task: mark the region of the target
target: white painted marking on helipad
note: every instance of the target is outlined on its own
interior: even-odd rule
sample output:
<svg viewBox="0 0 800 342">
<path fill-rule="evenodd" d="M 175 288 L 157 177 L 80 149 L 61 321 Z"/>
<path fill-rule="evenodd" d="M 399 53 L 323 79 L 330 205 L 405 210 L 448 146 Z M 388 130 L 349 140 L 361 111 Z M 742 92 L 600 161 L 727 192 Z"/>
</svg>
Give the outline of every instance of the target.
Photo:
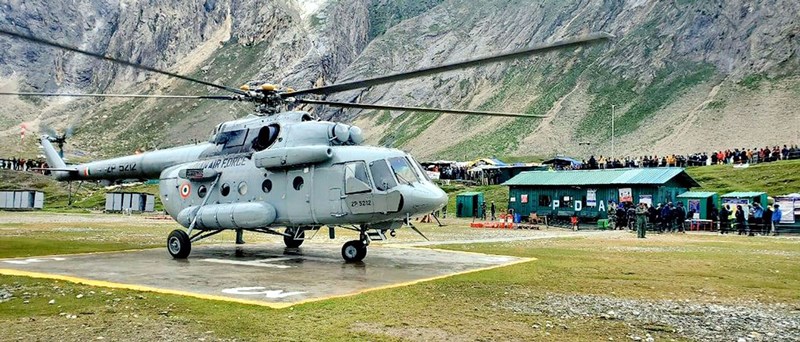
<svg viewBox="0 0 800 342">
<path fill-rule="evenodd" d="M 11 264 L 24 265 L 36 263 L 46 262 L 49 261 L 63 261 L 67 259 L 65 258 L 56 257 L 52 258 L 48 258 L 42 259 L 36 258 L 32 258 L 21 260 L 3 260 L 3 262 Z"/>
<path fill-rule="evenodd" d="M 306 292 L 285 292 L 282 290 L 268 290 L 264 287 L 241 287 L 239 288 L 231 288 L 222 290 L 222 292 L 227 294 L 242 295 L 263 295 L 267 298 L 283 298 L 291 296 L 298 295 L 305 293 Z"/>
<path fill-rule="evenodd" d="M 293 266 L 283 265 L 277 265 L 265 263 L 261 260 L 255 261 L 238 261 L 234 260 L 214 259 L 203 259 L 200 261 L 223 264 L 227 264 L 245 266 L 263 267 L 272 268 L 285 269 L 290 268 Z"/>
</svg>

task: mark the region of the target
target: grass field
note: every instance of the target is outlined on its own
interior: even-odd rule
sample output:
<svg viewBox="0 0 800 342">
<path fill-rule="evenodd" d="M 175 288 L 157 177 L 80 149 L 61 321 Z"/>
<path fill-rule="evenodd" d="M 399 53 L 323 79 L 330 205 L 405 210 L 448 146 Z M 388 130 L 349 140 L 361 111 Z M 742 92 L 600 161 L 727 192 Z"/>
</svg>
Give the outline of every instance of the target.
<svg viewBox="0 0 800 342">
<path fill-rule="evenodd" d="M 595 296 L 613 301 L 678 301 L 682 303 L 712 303 L 716 305 L 783 305 L 800 309 L 800 238 L 749 237 L 706 235 L 653 235 L 642 241 L 620 231 L 576 237 L 497 243 L 445 245 L 443 249 L 531 257 L 534 261 L 397 288 L 299 305 L 284 310 L 152 293 L 94 287 L 57 281 L 0 275 L 0 289 L 14 296 L 0 303 L 0 340 L 122 340 L 361 340 L 384 341 L 411 340 L 535 340 L 570 341 L 625 340 L 649 334 L 657 340 L 689 340 L 696 339 L 675 327 L 654 322 L 606 318 L 602 314 L 579 316 L 561 314 L 562 299 Z M 162 246 L 166 234 L 176 224 L 109 215 L 57 215 L 43 213 L 34 215 L 0 214 L 0 244 L 3 257 Z M 520 231 L 471 230 L 458 220 L 443 228 L 422 224 L 423 231 L 435 242 L 463 238 L 483 238 L 495 233 L 508 237 L 528 233 Z M 418 241 L 405 230 L 399 234 L 400 241 Z M 230 235 L 209 242 L 232 241 Z M 263 239 L 247 236 L 249 242 Z"/>
</svg>

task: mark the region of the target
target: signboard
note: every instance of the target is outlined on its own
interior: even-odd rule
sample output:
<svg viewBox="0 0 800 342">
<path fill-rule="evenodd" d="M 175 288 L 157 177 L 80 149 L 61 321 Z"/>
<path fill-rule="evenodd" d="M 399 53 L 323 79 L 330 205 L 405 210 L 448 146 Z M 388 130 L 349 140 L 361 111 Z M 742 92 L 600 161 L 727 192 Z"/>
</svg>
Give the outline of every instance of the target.
<svg viewBox="0 0 800 342">
<path fill-rule="evenodd" d="M 632 188 L 623 188 L 619 189 L 619 201 L 620 203 L 625 202 L 633 202 L 632 192 Z"/>
<path fill-rule="evenodd" d="M 596 207 L 597 205 L 596 190 L 594 189 L 588 189 L 587 192 L 587 198 L 586 203 L 588 207 Z"/>
<path fill-rule="evenodd" d="M 652 195 L 639 195 L 639 203 L 644 203 L 650 205 L 648 206 L 652 206 Z"/>
<path fill-rule="evenodd" d="M 781 212 L 781 218 L 780 223 L 786 223 L 790 224 L 795 223 L 795 219 L 796 209 L 800 204 L 800 199 L 797 199 L 789 197 L 775 197 L 775 203 L 779 205 L 779 209 Z"/>
<path fill-rule="evenodd" d="M 698 199 L 689 199 L 688 201 L 688 205 L 689 211 L 694 211 L 692 212 L 699 213 L 700 211 L 700 200 Z"/>
<path fill-rule="evenodd" d="M 722 198 L 723 206 L 727 204 L 731 208 L 730 213 L 731 211 L 730 217 L 734 218 L 737 210 L 737 205 L 741 205 L 743 209 L 744 213 L 745 219 L 748 219 L 749 213 L 748 207 L 749 205 L 749 199 L 727 198 Z"/>
<path fill-rule="evenodd" d="M 527 194 L 524 194 L 520 195 L 520 202 L 524 204 L 527 203 L 528 203 L 528 196 Z"/>
</svg>

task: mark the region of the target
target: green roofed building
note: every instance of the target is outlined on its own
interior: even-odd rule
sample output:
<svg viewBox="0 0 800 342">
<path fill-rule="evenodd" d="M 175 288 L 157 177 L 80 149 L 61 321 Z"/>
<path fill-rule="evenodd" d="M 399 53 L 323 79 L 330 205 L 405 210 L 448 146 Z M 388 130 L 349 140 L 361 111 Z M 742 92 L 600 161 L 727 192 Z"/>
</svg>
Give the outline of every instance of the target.
<svg viewBox="0 0 800 342">
<path fill-rule="evenodd" d="M 719 202 L 719 195 L 714 192 L 690 192 L 692 191 L 683 193 L 678 196 L 678 200 L 683 203 L 687 213 L 691 210 L 693 210 L 698 213 L 700 219 L 709 219 L 712 208 Z"/>
<path fill-rule="evenodd" d="M 509 207 L 525 218 L 534 212 L 539 216 L 564 217 L 576 215 L 586 220 L 607 218 L 607 211 L 609 203 L 631 202 L 635 203 L 644 202 L 654 204 L 670 202 L 677 203 L 678 195 L 700 185 L 681 168 L 643 168 L 635 169 L 584 170 L 566 171 L 534 171 L 522 173 L 502 184 L 509 186 Z"/>
<path fill-rule="evenodd" d="M 481 192 L 466 192 L 457 194 L 456 201 L 456 217 L 479 217 L 481 212 L 481 206 L 484 202 L 484 194 Z"/>
</svg>

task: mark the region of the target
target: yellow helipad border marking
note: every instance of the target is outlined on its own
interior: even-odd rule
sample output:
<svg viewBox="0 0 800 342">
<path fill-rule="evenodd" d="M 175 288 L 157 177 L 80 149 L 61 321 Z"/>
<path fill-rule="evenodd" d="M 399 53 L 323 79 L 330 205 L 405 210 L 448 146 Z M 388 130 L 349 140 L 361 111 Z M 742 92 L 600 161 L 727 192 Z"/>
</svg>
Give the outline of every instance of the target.
<svg viewBox="0 0 800 342">
<path fill-rule="evenodd" d="M 250 305 L 263 306 L 275 309 L 281 309 L 308 303 L 352 296 L 374 291 L 403 287 L 450 277 L 499 268 L 537 260 L 536 258 L 526 258 L 507 256 L 518 260 L 496 265 L 473 269 L 426 278 L 369 288 L 350 293 L 340 294 L 306 299 L 295 302 L 281 303 L 236 298 L 232 297 L 205 294 L 140 285 L 120 283 L 47 273 L 17 270 L 13 269 L 0 269 L 0 275 L 15 276 L 20 276 L 32 278 L 58 280 L 92 286 L 175 295 L 210 300 L 230 302 Z M 493 255 L 471 252 L 466 253 L 488 256 L 497 256 Z M 452 251 L 427 248 L 431 250 L 454 252 Z M 402 248 L 416 249 L 416 247 L 404 247 Z"/>
</svg>

